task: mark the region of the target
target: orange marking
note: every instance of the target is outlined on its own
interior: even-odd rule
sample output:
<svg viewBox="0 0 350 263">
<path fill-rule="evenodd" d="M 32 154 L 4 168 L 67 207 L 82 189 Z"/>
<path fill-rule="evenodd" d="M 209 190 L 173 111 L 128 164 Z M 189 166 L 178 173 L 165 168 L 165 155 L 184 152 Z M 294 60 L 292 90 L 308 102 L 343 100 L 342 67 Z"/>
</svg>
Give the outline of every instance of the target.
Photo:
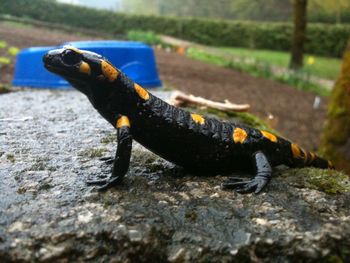
<svg viewBox="0 0 350 263">
<path fill-rule="evenodd" d="M 314 161 L 316 158 L 317 157 L 315 153 L 311 152 L 310 153 L 311 157 L 311 161 Z"/>
<path fill-rule="evenodd" d="M 109 63 L 103 60 L 101 62 L 101 67 L 103 75 L 111 82 L 112 82 L 118 77 L 119 73 L 117 69 Z"/>
<path fill-rule="evenodd" d="M 246 131 L 240 128 L 235 128 L 234 132 L 233 133 L 233 139 L 235 143 L 240 143 L 242 144 L 246 139 L 248 135 L 247 135 Z"/>
<path fill-rule="evenodd" d="M 328 161 L 328 168 L 331 169 L 335 169 L 335 168 L 332 162 L 330 161 Z"/>
<path fill-rule="evenodd" d="M 205 119 L 200 115 L 196 114 L 191 114 L 192 120 L 197 123 L 201 125 L 203 125 L 205 123 Z"/>
<path fill-rule="evenodd" d="M 294 158 L 299 158 L 303 157 L 301 155 L 301 151 L 298 145 L 297 145 L 293 143 L 292 142 L 291 147 L 292 153 Z"/>
<path fill-rule="evenodd" d="M 138 94 L 142 99 L 147 100 L 149 99 L 149 93 L 143 88 L 137 84 L 135 82 L 134 87 L 135 89 Z"/>
<path fill-rule="evenodd" d="M 266 131 L 261 131 L 261 132 L 263 136 L 271 141 L 276 143 L 277 141 L 277 137 L 274 135 Z"/>
<path fill-rule="evenodd" d="M 90 75 L 91 73 L 91 69 L 89 64 L 85 62 L 82 62 L 80 65 L 79 70 L 80 72 L 85 74 Z"/>
<path fill-rule="evenodd" d="M 130 127 L 130 123 L 128 117 L 125 116 L 121 116 L 117 121 L 116 127 L 119 128 L 120 128 L 125 126 Z"/>
<path fill-rule="evenodd" d="M 308 154 L 304 149 L 300 148 L 301 151 L 303 155 L 302 158 L 304 159 L 304 163 L 307 163 L 308 161 Z"/>
</svg>

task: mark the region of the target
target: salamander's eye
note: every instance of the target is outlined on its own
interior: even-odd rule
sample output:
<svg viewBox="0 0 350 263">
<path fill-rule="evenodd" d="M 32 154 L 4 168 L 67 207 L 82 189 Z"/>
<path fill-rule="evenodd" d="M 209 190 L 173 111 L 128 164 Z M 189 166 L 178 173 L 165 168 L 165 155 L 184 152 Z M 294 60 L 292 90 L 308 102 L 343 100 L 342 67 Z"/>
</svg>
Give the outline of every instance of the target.
<svg viewBox="0 0 350 263">
<path fill-rule="evenodd" d="M 64 63 L 68 65 L 74 65 L 80 62 L 82 58 L 81 54 L 75 52 L 71 50 L 68 49 L 63 52 L 63 56 L 62 58 Z"/>
</svg>

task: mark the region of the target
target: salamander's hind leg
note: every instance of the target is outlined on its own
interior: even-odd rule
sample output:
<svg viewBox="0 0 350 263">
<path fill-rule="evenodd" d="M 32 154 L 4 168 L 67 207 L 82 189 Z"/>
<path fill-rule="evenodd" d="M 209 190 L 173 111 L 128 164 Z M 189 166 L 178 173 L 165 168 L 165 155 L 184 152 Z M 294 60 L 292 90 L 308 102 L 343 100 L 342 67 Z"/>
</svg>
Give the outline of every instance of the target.
<svg viewBox="0 0 350 263">
<path fill-rule="evenodd" d="M 256 194 L 262 191 L 262 190 L 267 184 L 271 178 L 272 174 L 272 169 L 270 164 L 265 154 L 259 151 L 254 154 L 253 156 L 256 168 L 256 175 L 252 180 L 248 181 L 244 181 L 239 178 L 234 178 L 234 180 L 231 179 L 230 181 L 223 184 L 223 188 L 228 189 L 233 189 L 239 193 L 248 193 L 255 192 Z"/>
<path fill-rule="evenodd" d="M 116 154 L 113 165 L 112 173 L 110 177 L 106 179 L 96 180 L 88 180 L 87 183 L 89 185 L 100 185 L 99 190 L 105 190 L 116 185 L 120 184 L 129 167 L 132 145 L 132 137 L 130 131 L 130 124 L 127 117 L 123 116 L 118 119 L 117 126 L 117 132 L 118 142 Z"/>
</svg>

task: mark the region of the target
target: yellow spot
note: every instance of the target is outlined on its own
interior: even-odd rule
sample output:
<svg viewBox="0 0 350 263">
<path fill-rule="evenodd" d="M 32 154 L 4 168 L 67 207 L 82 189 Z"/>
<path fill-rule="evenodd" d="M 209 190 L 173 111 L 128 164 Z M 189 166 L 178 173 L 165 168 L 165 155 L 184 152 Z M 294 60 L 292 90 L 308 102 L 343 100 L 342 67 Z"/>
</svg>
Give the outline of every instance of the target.
<svg viewBox="0 0 350 263">
<path fill-rule="evenodd" d="M 308 163 L 309 155 L 307 152 L 302 149 L 301 149 L 303 153 L 304 159 L 304 163 Z"/>
<path fill-rule="evenodd" d="M 277 137 L 274 135 L 266 131 L 261 131 L 262 135 L 266 138 L 273 142 L 277 142 Z"/>
<path fill-rule="evenodd" d="M 233 139 L 235 143 L 243 143 L 246 139 L 248 135 L 247 135 L 246 131 L 240 128 L 235 128 L 234 132 L 233 133 Z"/>
<path fill-rule="evenodd" d="M 332 162 L 330 161 L 328 161 L 328 168 L 331 169 L 335 169 L 335 168 Z"/>
<path fill-rule="evenodd" d="M 130 127 L 130 123 L 128 117 L 124 116 L 122 116 L 117 120 L 117 124 L 116 127 L 119 128 L 125 126 Z"/>
<path fill-rule="evenodd" d="M 91 69 L 89 64 L 85 62 L 82 62 L 80 65 L 79 70 L 80 72 L 85 74 L 90 75 L 91 73 Z"/>
<path fill-rule="evenodd" d="M 308 65 L 312 65 L 315 64 L 315 58 L 313 56 L 309 56 L 307 59 L 307 63 Z"/>
<path fill-rule="evenodd" d="M 135 83 L 134 86 L 135 89 L 138 94 L 142 99 L 147 100 L 149 99 L 149 93 L 144 89 L 142 87 Z"/>
<path fill-rule="evenodd" d="M 112 82 L 117 78 L 119 73 L 117 69 L 115 68 L 109 63 L 103 60 L 102 59 L 101 66 L 102 72 L 107 79 L 111 82 Z"/>
<path fill-rule="evenodd" d="M 292 142 L 291 147 L 292 153 L 294 158 L 299 158 L 303 157 L 301 155 L 301 151 L 298 145 L 297 145 L 293 143 Z"/>
<path fill-rule="evenodd" d="M 316 154 L 312 152 L 310 152 L 311 157 L 311 161 L 314 161 L 316 158 Z"/>
<path fill-rule="evenodd" d="M 196 114 L 191 114 L 191 116 L 194 122 L 199 123 L 197 124 L 203 125 L 205 123 L 205 119 L 200 115 Z"/>
<path fill-rule="evenodd" d="M 82 53 L 84 52 L 73 46 L 68 45 L 64 46 L 64 49 L 68 49 L 80 54 L 84 54 Z"/>
<path fill-rule="evenodd" d="M 302 153 L 301 159 L 302 158 L 304 159 L 304 163 L 309 163 L 309 156 L 311 159 L 311 154 L 305 151 L 304 149 L 300 148 L 300 149 Z"/>
</svg>

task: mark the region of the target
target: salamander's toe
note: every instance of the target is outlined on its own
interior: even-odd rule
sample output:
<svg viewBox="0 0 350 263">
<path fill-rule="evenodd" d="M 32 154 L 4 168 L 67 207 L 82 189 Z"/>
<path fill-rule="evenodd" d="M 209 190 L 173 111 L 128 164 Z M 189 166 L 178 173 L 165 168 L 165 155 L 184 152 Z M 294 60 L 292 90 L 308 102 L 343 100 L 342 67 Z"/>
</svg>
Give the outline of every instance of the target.
<svg viewBox="0 0 350 263">
<path fill-rule="evenodd" d="M 225 189 L 230 189 L 242 194 L 255 192 L 253 193 L 257 194 L 260 193 L 269 181 L 265 178 L 257 177 L 258 178 L 254 178 L 250 181 L 244 181 L 228 182 L 221 185 Z"/>
<path fill-rule="evenodd" d="M 99 160 L 105 162 L 105 164 L 109 165 L 113 164 L 115 159 L 112 157 L 102 157 L 100 158 L 99 159 Z"/>
<path fill-rule="evenodd" d="M 108 179 L 100 179 L 96 180 L 87 180 L 86 183 L 88 186 L 91 186 L 98 185 L 96 186 L 101 185 L 99 186 L 106 184 L 108 181 Z"/>
<path fill-rule="evenodd" d="M 120 185 L 122 182 L 122 178 L 120 177 L 111 177 L 107 179 L 95 180 L 89 180 L 86 182 L 88 186 L 89 185 L 96 185 L 100 187 L 96 188 L 100 191 L 104 191 L 117 185 Z"/>
</svg>

